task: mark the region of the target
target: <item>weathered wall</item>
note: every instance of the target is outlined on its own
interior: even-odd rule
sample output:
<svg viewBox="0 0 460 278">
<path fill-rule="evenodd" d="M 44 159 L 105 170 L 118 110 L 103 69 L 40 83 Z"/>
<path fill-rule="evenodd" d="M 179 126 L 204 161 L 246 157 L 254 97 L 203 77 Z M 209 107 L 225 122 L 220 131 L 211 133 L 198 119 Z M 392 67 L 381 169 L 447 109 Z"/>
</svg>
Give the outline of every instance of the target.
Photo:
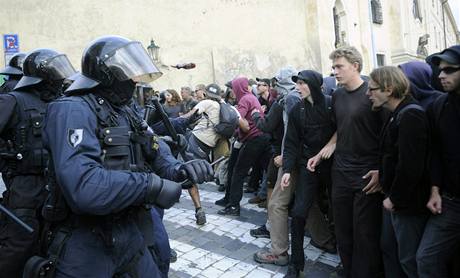
<svg viewBox="0 0 460 278">
<path fill-rule="evenodd" d="M 212 82 L 214 75 L 217 82 L 221 84 L 239 74 L 251 76 L 272 76 L 277 69 L 288 64 L 298 68 L 311 67 L 308 63 L 314 61 L 306 45 L 308 36 L 305 17 L 307 13 L 304 0 L 180 0 L 176 1 L 156 0 L 72 0 L 64 1 L 48 0 L 38 1 L 32 0 L 12 1 L 2 0 L 2 7 L 10 7 L 0 11 L 0 33 L 19 33 L 21 51 L 27 51 L 40 47 L 49 47 L 67 53 L 76 68 L 79 68 L 82 51 L 89 41 L 101 35 L 114 34 L 128 37 L 142 42 L 146 48 L 152 37 L 160 47 L 161 61 L 166 65 L 184 62 L 195 62 L 198 68 L 188 71 L 163 68 L 164 76 L 155 82 L 158 88 L 174 87 Z"/>
<path fill-rule="evenodd" d="M 147 47 L 152 37 L 161 48 L 160 53 L 162 62 L 166 65 L 188 62 L 197 63 L 197 69 L 185 71 L 161 66 L 164 76 L 153 83 L 158 90 L 170 87 L 177 88 L 184 85 L 193 85 L 215 81 L 221 84 L 240 74 L 252 77 L 271 77 L 282 66 L 291 65 L 299 69 L 312 68 L 328 75 L 331 65 L 328 55 L 334 48 L 333 6 L 341 1 L 346 15 L 344 22 L 348 43 L 355 46 L 362 52 L 364 59 L 364 73 L 368 73 L 373 67 L 373 53 L 385 54 L 387 64 L 397 64 L 416 57 L 418 38 L 425 33 L 430 34 L 428 49 L 430 53 L 444 49 L 440 0 L 420 0 L 423 18 L 422 22 L 415 20 L 412 14 L 412 0 L 381 0 L 383 11 L 383 25 L 370 24 L 369 0 L 151 0 L 24 0 L 18 1 L 0 0 L 0 33 L 19 33 L 21 51 L 27 51 L 40 47 L 48 47 L 67 53 L 76 68 L 80 67 L 81 53 L 88 42 L 101 35 L 115 34 L 141 41 Z M 448 33 L 448 45 L 454 44 L 456 37 L 452 19 L 446 18 Z M 372 45 L 372 33 L 374 34 L 375 49 Z"/>
</svg>

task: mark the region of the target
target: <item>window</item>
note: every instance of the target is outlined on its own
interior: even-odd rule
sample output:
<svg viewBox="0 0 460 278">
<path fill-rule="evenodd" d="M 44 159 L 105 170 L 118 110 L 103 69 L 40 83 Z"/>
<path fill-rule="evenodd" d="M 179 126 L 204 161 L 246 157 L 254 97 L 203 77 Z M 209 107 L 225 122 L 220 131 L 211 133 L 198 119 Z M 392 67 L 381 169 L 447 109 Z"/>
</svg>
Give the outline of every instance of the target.
<svg viewBox="0 0 460 278">
<path fill-rule="evenodd" d="M 417 0 L 413 0 L 413 14 L 415 19 L 419 19 L 420 21 L 421 23 L 422 21 L 422 16 L 419 4 L 419 1 Z"/>
<path fill-rule="evenodd" d="M 377 65 L 378 67 L 385 66 L 385 55 L 383 54 L 376 54 L 377 61 Z"/>
<path fill-rule="evenodd" d="M 380 0 L 371 0 L 372 19 L 373 23 L 380 24 L 384 23 L 383 22 L 382 8 Z"/>
</svg>

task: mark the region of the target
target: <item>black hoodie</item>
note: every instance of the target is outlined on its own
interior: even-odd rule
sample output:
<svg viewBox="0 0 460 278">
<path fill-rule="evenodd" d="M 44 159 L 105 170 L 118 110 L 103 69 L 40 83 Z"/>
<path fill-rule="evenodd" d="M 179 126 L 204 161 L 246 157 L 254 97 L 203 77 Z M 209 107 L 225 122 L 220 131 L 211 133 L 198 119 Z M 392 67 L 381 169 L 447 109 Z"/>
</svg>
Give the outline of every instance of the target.
<svg viewBox="0 0 460 278">
<path fill-rule="evenodd" d="M 321 74 L 311 70 L 300 71 L 298 76 L 293 77 L 293 81 L 300 79 L 306 82 L 309 87 L 313 101 L 313 105 L 306 99 L 298 103 L 294 106 L 289 114 L 287 131 L 285 137 L 285 143 L 283 153 L 283 172 L 290 173 L 296 166 L 299 163 L 305 166 L 308 159 L 317 154 L 327 143 L 334 133 L 336 129 L 332 114 L 326 102 L 326 98 L 321 89 L 322 82 L 323 80 Z"/>
</svg>

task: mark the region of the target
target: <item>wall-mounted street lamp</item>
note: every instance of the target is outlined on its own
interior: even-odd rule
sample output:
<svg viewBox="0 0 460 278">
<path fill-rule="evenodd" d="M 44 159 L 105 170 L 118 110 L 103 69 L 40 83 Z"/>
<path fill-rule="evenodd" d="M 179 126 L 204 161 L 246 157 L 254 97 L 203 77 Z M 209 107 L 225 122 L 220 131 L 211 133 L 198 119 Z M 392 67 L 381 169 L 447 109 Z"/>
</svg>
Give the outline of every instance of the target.
<svg viewBox="0 0 460 278">
<path fill-rule="evenodd" d="M 148 51 L 150 55 L 154 62 L 158 62 L 160 61 L 160 57 L 159 53 L 160 47 L 157 45 L 155 43 L 153 39 L 152 38 L 150 44 L 147 48 Z"/>
</svg>

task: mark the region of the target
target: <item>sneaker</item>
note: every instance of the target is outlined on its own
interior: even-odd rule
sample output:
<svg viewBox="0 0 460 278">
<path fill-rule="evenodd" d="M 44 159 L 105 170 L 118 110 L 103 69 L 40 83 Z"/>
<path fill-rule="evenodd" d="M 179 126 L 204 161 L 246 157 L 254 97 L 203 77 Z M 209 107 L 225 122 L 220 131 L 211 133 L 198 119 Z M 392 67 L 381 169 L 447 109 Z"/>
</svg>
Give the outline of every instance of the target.
<svg viewBox="0 0 460 278">
<path fill-rule="evenodd" d="M 254 254 L 254 260 L 259 263 L 272 264 L 278 265 L 281 266 L 286 266 L 289 262 L 289 257 L 287 253 L 288 252 L 285 252 L 279 255 L 276 255 L 266 250 L 262 250 Z"/>
<path fill-rule="evenodd" d="M 253 204 L 258 204 L 263 202 L 267 199 L 263 199 L 258 196 L 256 196 L 248 200 L 248 203 Z"/>
<path fill-rule="evenodd" d="M 215 202 L 216 205 L 226 207 L 228 203 L 228 202 L 225 198 L 225 197 L 216 201 Z"/>
<path fill-rule="evenodd" d="M 200 207 L 196 213 L 195 212 L 196 224 L 199 225 L 204 225 L 206 222 L 206 216 L 204 210 L 201 208 Z"/>
<path fill-rule="evenodd" d="M 218 211 L 217 213 L 220 215 L 238 216 L 240 216 L 240 208 L 235 206 L 228 206 L 223 209 Z"/>
<path fill-rule="evenodd" d="M 170 263 L 173 263 L 177 261 L 177 252 L 173 249 L 171 247 L 170 252 Z"/>
<path fill-rule="evenodd" d="M 265 225 L 263 225 L 255 229 L 251 229 L 250 231 L 250 235 L 256 238 L 270 238 L 270 232 L 267 230 Z"/>
<path fill-rule="evenodd" d="M 286 278 L 295 278 L 300 277 L 300 271 L 293 265 L 289 265 L 288 268 L 287 274 L 283 277 Z"/>
<path fill-rule="evenodd" d="M 312 239 L 310 240 L 310 244 L 316 248 L 317 248 L 327 253 L 332 254 L 337 254 L 337 249 L 335 244 L 329 242 L 324 245 L 321 245 L 317 243 Z"/>
<path fill-rule="evenodd" d="M 264 201 L 258 204 L 257 206 L 260 208 L 267 208 L 267 200 L 264 200 Z"/>
</svg>

